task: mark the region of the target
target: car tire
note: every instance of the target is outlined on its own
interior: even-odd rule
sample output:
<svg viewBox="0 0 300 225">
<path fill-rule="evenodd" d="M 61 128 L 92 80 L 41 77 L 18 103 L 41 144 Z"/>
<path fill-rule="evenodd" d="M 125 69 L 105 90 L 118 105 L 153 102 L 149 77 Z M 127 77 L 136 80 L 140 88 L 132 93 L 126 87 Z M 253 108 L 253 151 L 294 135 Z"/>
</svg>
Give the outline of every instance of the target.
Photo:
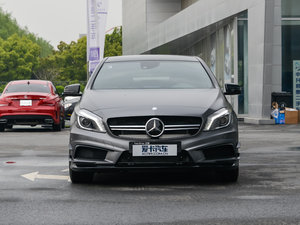
<svg viewBox="0 0 300 225">
<path fill-rule="evenodd" d="M 56 131 L 61 131 L 62 127 L 60 122 L 59 124 L 53 124 L 53 130 Z"/>
<path fill-rule="evenodd" d="M 5 130 L 5 126 L 4 125 L 0 125 L 0 132 L 4 132 Z"/>
<path fill-rule="evenodd" d="M 61 131 L 63 127 L 63 123 L 61 118 L 60 117 L 60 122 L 57 124 L 54 123 L 53 126 L 53 130 L 56 131 Z"/>
<path fill-rule="evenodd" d="M 229 169 L 219 170 L 218 169 L 217 174 L 218 179 L 224 182 L 234 183 L 237 182 L 239 175 L 239 167 L 236 168 L 232 169 Z"/>
<path fill-rule="evenodd" d="M 81 172 L 75 171 L 71 169 L 69 169 L 70 177 L 70 178 L 73 184 L 74 183 L 91 183 L 93 180 L 94 173 L 92 172 Z"/>
<path fill-rule="evenodd" d="M 7 130 L 8 129 L 12 129 L 13 127 L 13 125 L 6 125 Z"/>
<path fill-rule="evenodd" d="M 62 129 L 65 129 L 65 118 L 62 118 Z"/>
</svg>

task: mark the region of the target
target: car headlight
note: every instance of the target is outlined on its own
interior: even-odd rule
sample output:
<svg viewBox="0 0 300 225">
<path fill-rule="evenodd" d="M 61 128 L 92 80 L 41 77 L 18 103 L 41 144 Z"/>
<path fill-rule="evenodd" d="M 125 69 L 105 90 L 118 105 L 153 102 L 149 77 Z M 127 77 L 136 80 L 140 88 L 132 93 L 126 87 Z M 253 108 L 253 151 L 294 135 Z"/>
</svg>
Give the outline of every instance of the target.
<svg viewBox="0 0 300 225">
<path fill-rule="evenodd" d="M 204 131 L 215 130 L 220 129 L 226 127 L 230 124 L 232 115 L 232 110 L 230 109 L 223 108 L 208 116 L 206 124 L 204 128 Z"/>
<path fill-rule="evenodd" d="M 71 105 L 72 107 L 72 103 L 68 103 L 64 104 L 64 107 L 65 109 L 70 107 Z"/>
<path fill-rule="evenodd" d="M 86 130 L 99 132 L 104 133 L 106 132 L 106 130 L 102 120 L 100 117 L 86 110 L 82 109 L 77 114 L 77 123 L 79 127 L 80 128 Z"/>
</svg>

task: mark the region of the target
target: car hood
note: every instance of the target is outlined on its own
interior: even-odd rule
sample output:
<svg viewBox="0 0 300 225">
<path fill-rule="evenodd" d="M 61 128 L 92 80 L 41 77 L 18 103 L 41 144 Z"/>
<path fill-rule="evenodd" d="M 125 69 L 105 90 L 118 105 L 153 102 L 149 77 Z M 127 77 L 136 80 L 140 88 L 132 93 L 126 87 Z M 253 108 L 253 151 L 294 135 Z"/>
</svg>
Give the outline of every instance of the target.
<svg viewBox="0 0 300 225">
<path fill-rule="evenodd" d="M 87 90 L 82 97 L 79 108 L 88 110 L 103 118 L 135 116 L 175 115 L 190 116 L 200 116 L 208 111 L 212 110 L 212 106 L 217 107 L 224 107 L 226 101 L 223 95 L 219 89 L 176 90 L 154 90 L 149 90 Z"/>
</svg>

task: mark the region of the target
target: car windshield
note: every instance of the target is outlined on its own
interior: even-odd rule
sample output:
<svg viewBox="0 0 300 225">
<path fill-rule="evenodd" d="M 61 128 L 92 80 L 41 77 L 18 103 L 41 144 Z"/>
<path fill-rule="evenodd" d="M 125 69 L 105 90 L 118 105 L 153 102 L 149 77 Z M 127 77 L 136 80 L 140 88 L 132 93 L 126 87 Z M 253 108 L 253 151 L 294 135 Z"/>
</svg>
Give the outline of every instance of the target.
<svg viewBox="0 0 300 225">
<path fill-rule="evenodd" d="M 109 62 L 104 64 L 97 75 L 93 84 L 92 89 L 96 90 L 115 89 L 209 89 L 214 87 L 210 78 L 200 62 L 176 61 L 135 61 L 133 62 Z"/>
<path fill-rule="evenodd" d="M 26 92 L 35 92 L 50 93 L 50 90 L 48 85 L 46 84 L 36 84 L 28 83 L 30 84 L 25 83 L 23 84 L 13 84 L 9 85 L 5 92 L 6 93 Z"/>
</svg>

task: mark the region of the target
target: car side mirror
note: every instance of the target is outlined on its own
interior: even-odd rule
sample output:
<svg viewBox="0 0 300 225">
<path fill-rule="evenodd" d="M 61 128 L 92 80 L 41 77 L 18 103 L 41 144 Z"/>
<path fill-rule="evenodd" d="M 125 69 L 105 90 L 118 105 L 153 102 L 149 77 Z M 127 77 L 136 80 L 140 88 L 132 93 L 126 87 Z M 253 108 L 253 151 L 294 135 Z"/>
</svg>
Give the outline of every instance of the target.
<svg viewBox="0 0 300 225">
<path fill-rule="evenodd" d="M 223 94 L 228 95 L 237 95 L 241 94 L 241 87 L 239 85 L 233 84 L 225 84 L 225 93 Z"/>
<path fill-rule="evenodd" d="M 65 96 L 81 96 L 82 94 L 80 92 L 80 84 L 73 84 L 71 85 L 65 86 L 64 91 L 62 95 Z"/>
</svg>

